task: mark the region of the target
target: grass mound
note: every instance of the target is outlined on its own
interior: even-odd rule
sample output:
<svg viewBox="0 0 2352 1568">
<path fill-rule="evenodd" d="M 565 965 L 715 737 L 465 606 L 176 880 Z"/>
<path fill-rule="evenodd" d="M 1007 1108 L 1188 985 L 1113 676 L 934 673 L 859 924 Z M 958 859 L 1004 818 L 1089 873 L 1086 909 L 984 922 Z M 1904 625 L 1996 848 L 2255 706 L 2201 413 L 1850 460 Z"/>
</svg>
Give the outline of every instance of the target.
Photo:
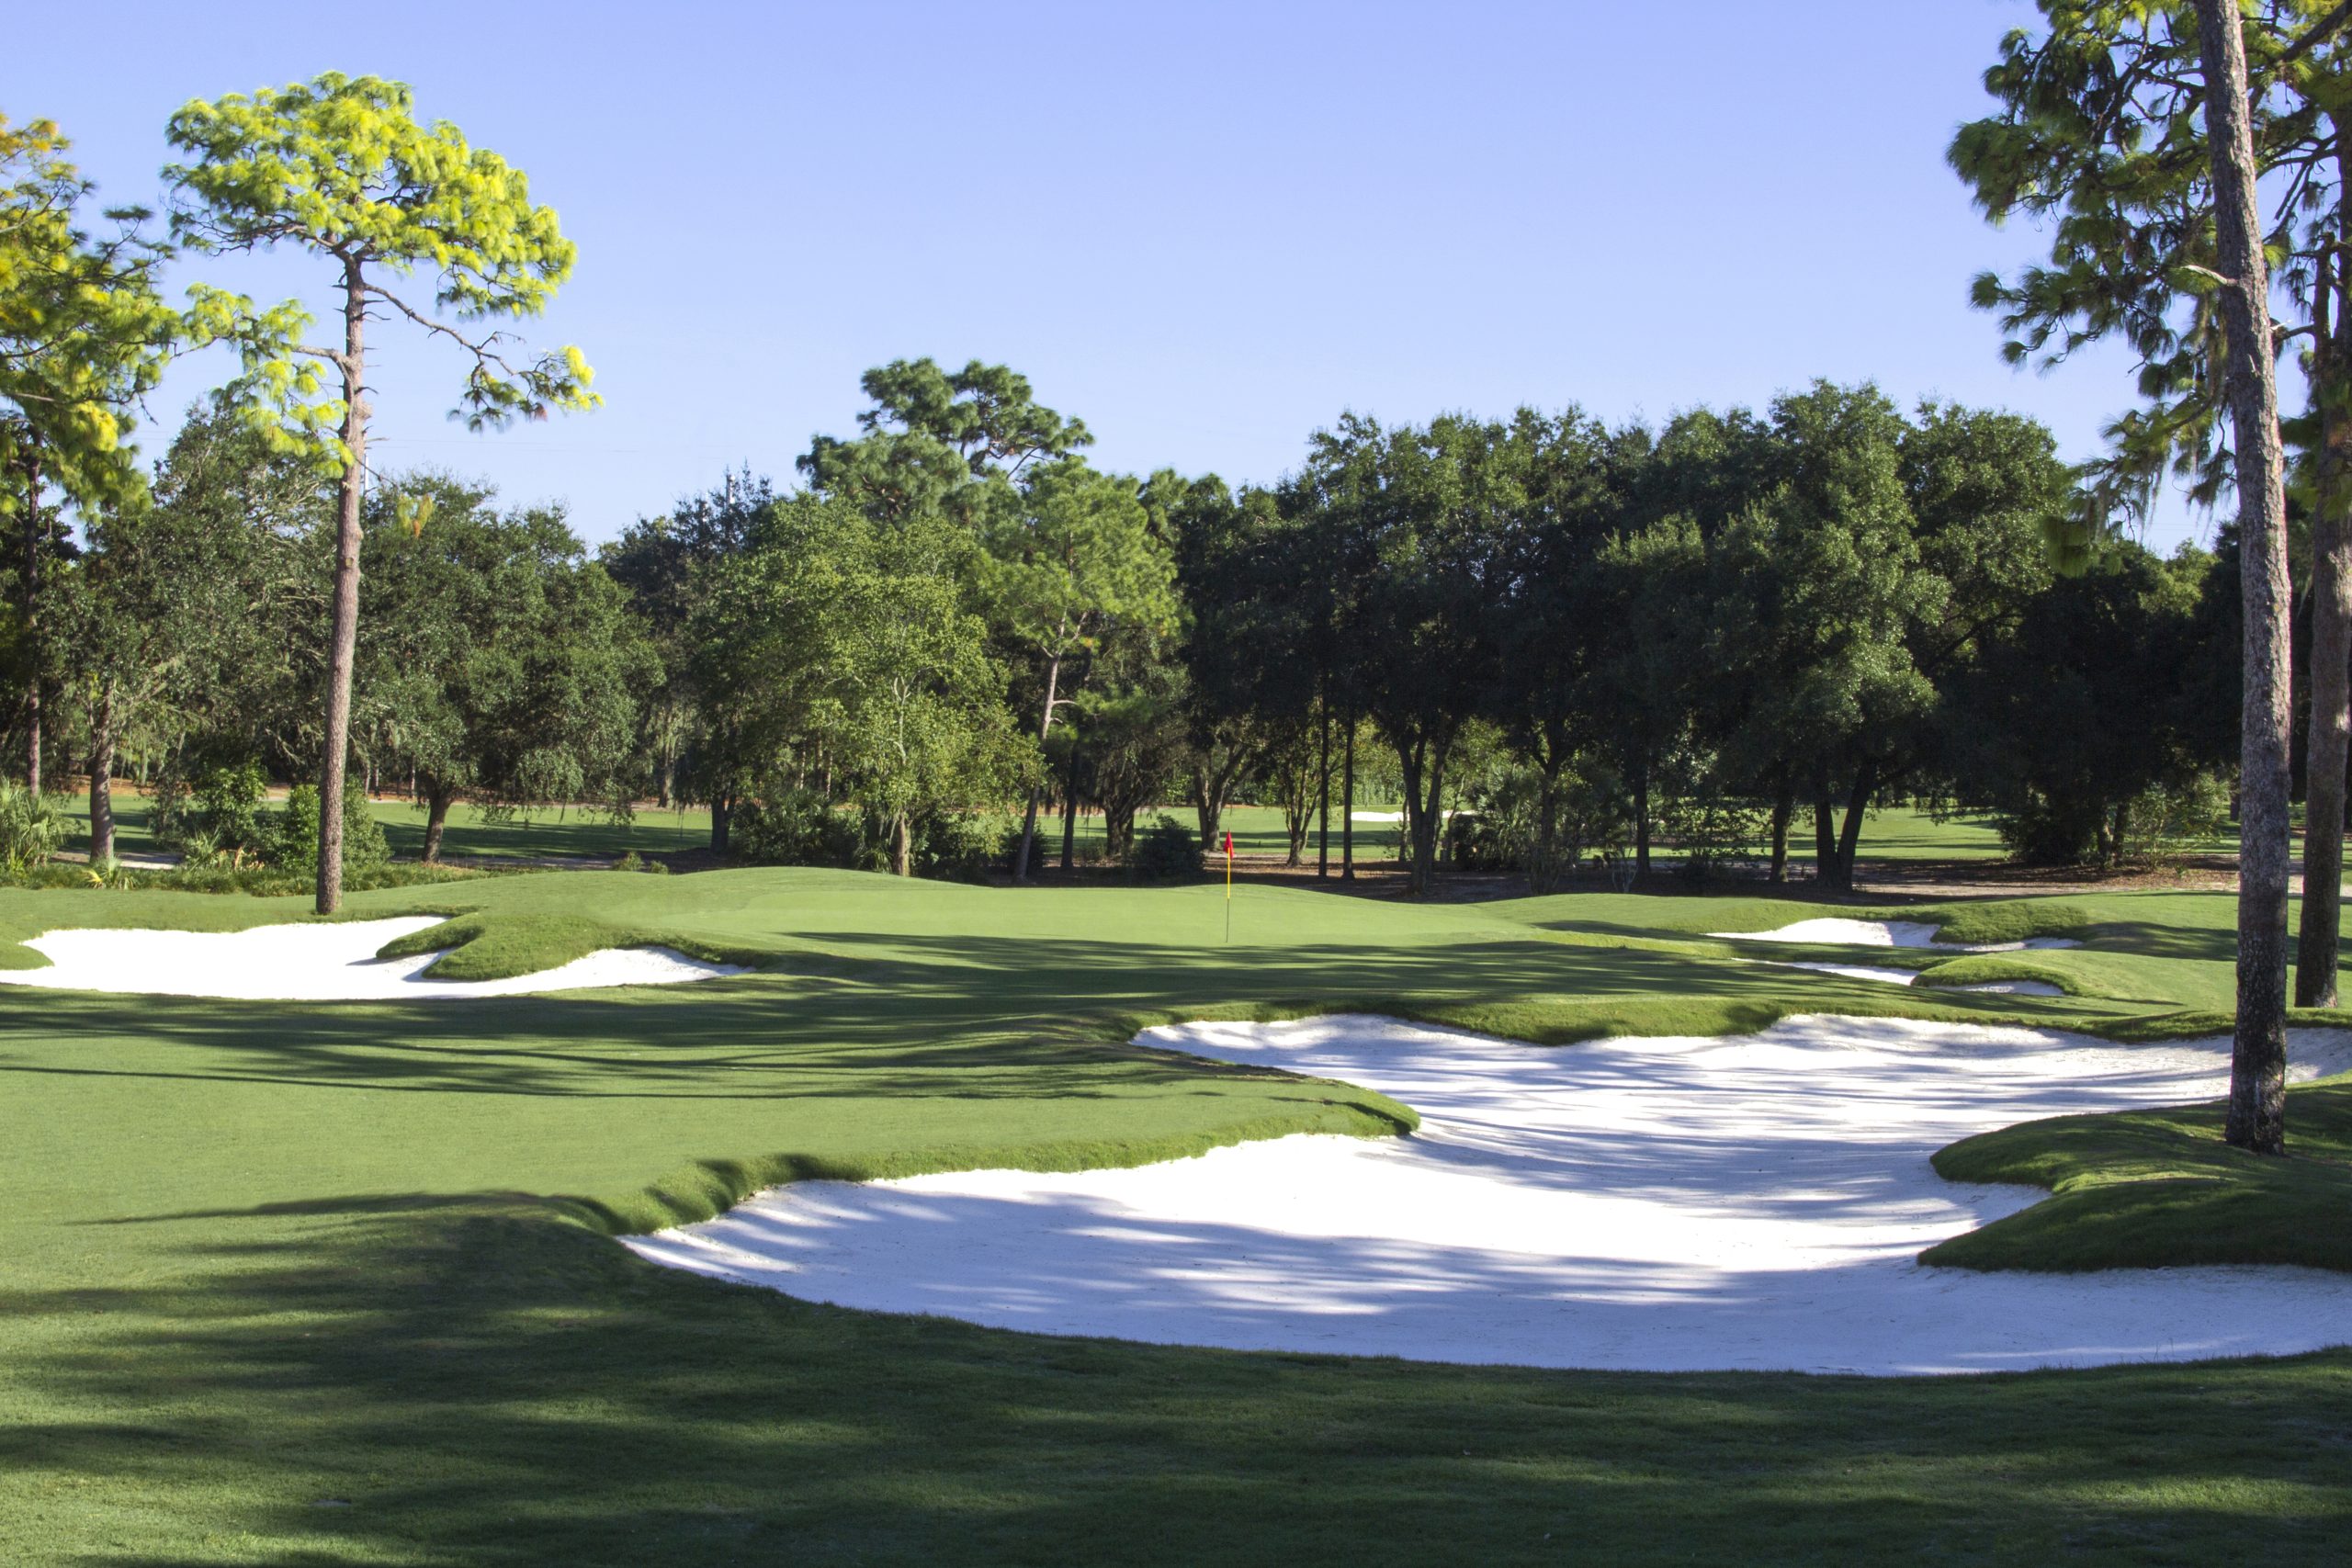
<svg viewBox="0 0 2352 1568">
<path fill-rule="evenodd" d="M 2045 937 L 2086 938 L 2093 922 L 2089 912 L 2074 902 L 2023 898 L 1930 906 L 1891 911 L 1883 918 L 1916 921 L 1937 926 L 1936 942 L 1958 945 L 1979 945 L 2018 942 Z"/>
<path fill-rule="evenodd" d="M 661 944 L 710 962 L 729 962 L 729 956 L 686 939 L 663 935 L 585 916 L 543 912 L 495 913 L 475 911 L 456 915 L 436 925 L 395 939 L 378 949 L 378 958 L 402 958 L 447 949 L 424 972 L 428 978 L 451 981 L 489 981 L 542 973 L 601 951 Z"/>
<path fill-rule="evenodd" d="M 2256 1157 L 2223 1144 L 2221 1104 L 2048 1119 L 1965 1139 L 1935 1155 L 1937 1172 L 1955 1182 L 2030 1184 L 2050 1190 L 2052 1197 L 2023 1212 L 1938 1245 L 1920 1255 L 1923 1263 L 1982 1269 L 2077 1272 L 2106 1269 L 2233 1264 L 2287 1264 L 2352 1270 L 2352 1079 L 2340 1078 L 2290 1090 L 2290 1155 L 2284 1158 Z"/>
<path fill-rule="evenodd" d="M 2019 953 L 1970 954 L 1931 965 L 1922 970 L 1916 984 L 1937 987 L 1960 987 L 2001 982 L 2039 981 L 2056 987 L 2061 992 L 2071 995 L 2082 993 L 2086 988 L 2078 977 L 2052 964 L 2039 962 Z"/>
</svg>

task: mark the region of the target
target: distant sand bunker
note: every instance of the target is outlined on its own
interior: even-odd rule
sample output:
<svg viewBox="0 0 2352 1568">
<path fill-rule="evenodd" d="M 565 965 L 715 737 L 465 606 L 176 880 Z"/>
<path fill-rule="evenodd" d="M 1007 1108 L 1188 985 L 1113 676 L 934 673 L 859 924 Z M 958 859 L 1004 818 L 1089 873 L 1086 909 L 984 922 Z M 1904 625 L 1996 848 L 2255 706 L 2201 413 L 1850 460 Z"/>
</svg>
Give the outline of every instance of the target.
<svg viewBox="0 0 2352 1568">
<path fill-rule="evenodd" d="M 0 970 L 0 984 L 55 989 L 269 1000 L 387 1000 L 456 999 L 628 986 L 669 985 L 741 974 L 741 967 L 705 963 L 663 946 L 603 950 L 539 974 L 487 981 L 444 981 L 424 977 L 439 952 L 387 961 L 374 956 L 384 943 L 442 922 L 428 916 L 359 921 L 269 925 L 225 933 L 130 929 L 71 929 L 50 931 L 25 943 L 51 960 L 49 968 Z"/>
</svg>

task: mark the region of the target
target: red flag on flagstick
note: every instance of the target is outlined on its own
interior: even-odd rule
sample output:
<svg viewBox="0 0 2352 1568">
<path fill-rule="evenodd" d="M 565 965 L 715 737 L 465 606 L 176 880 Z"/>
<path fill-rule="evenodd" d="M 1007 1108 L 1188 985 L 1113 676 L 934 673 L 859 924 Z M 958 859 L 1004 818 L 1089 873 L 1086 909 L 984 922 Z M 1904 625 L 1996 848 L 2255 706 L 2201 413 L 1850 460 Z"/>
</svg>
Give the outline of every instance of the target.
<svg viewBox="0 0 2352 1568">
<path fill-rule="evenodd" d="M 1230 861 L 1234 853 L 1234 849 L 1232 834 L 1228 830 L 1224 836 L 1224 852 Z"/>
</svg>

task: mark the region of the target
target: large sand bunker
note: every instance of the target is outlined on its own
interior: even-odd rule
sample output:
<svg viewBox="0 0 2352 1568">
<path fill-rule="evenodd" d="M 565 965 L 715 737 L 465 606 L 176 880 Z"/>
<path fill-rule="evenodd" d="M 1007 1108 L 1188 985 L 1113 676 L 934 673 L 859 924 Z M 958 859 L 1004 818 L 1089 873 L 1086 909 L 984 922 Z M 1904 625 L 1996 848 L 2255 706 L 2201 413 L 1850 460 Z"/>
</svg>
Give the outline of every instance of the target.
<svg viewBox="0 0 2352 1568">
<path fill-rule="evenodd" d="M 1420 1133 L 1396 1140 L 1295 1135 L 1138 1168 L 1054 1174 L 981 1170 L 865 1184 L 814 1181 L 767 1190 L 712 1222 L 628 1240 L 652 1260 L 853 1307 L 946 1315 L 994 1326 L 1168 1343 L 1619 1370 L 1792 1369 L 1881 1374 L 1975 1371 L 2292 1352 L 2352 1342 L 2352 1277 L 2292 1269 L 2190 1269 L 2064 1275 L 1990 1274 L 1919 1266 L 1922 1247 L 2038 1201 L 2039 1190 L 1957 1186 L 1935 1176 L 1928 1157 L 1955 1138 L 2045 1115 L 2177 1102 L 2217 1094 L 2227 1078 L 2226 1041 L 2125 1046 L 2046 1031 L 1815 1016 L 1736 1038 L 1619 1039 L 1550 1049 L 1370 1017 L 1335 1017 L 1272 1024 L 1204 1023 L 1148 1032 L 1146 1044 L 1360 1083 L 1411 1103 L 1425 1118 Z M 2335 1032 L 2297 1032 L 2298 1076 L 2352 1067 L 2352 1047 Z"/>
</svg>

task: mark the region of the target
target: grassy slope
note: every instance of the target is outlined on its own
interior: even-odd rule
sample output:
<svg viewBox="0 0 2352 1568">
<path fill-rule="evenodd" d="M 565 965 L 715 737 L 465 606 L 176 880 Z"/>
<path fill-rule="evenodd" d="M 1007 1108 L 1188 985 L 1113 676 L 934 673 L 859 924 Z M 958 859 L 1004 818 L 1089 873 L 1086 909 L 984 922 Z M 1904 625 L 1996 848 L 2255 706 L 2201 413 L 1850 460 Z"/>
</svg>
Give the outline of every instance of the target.
<svg viewBox="0 0 2352 1568">
<path fill-rule="evenodd" d="M 2256 1517 L 2274 1561 L 2324 1561 L 2352 1517 L 2342 1447 L 2352 1424 L 2352 1354 L 2240 1367 L 2158 1368 L 1946 1382 L 1534 1373 L 1051 1340 L 817 1307 L 640 1266 L 608 1243 L 606 1227 L 698 1213 L 777 1175 L 1144 1158 L 1294 1125 L 1374 1132 L 1403 1113 L 1363 1091 L 1159 1056 L 1118 1044 L 1138 1021 L 1230 1009 L 1379 1005 L 1552 1039 L 1603 1028 L 1740 1028 L 1789 1010 L 1883 1008 L 2159 1029 L 2215 958 L 2210 909 L 2157 897 L 2088 912 L 2120 931 L 2113 959 L 2150 995 L 2127 1000 L 1928 997 L 1672 950 L 1669 933 L 1616 933 L 1633 908 L 1600 899 L 1421 909 L 1247 887 L 1226 948 L 1215 890 L 1001 892 L 812 872 L 662 878 L 596 874 L 497 879 L 430 893 L 522 930 L 571 914 L 763 958 L 763 974 L 678 990 L 464 1004 L 296 1008 L 7 993 L 0 1027 L 10 1135 L 0 1144 L 0 1540 L 28 1562 L 950 1561 L 1320 1562 L 1363 1557 L 1370 1517 L 1384 1558 L 1814 1561 L 1898 1554 L 1938 1562 L 2199 1560 L 2232 1548 Z M 0 933 L 95 921 L 238 925 L 287 917 L 289 902 L 160 895 L 0 894 Z M 356 897 L 362 915 L 429 907 L 413 892 Z"/>
<path fill-rule="evenodd" d="M 1923 1260 L 1951 1266 L 2063 1271 L 2155 1265 L 2284 1263 L 2352 1271 L 2352 1080 L 2339 1078 L 2290 1091 L 2290 1153 L 2286 1159 L 2259 1158 L 2222 1144 L 2221 1105 L 2043 1120 L 1962 1140 L 1936 1155 L 1936 1169 L 1952 1180 L 2009 1182 L 2050 1188 L 2054 1196 L 2030 1209 L 1928 1249 Z"/>
</svg>

